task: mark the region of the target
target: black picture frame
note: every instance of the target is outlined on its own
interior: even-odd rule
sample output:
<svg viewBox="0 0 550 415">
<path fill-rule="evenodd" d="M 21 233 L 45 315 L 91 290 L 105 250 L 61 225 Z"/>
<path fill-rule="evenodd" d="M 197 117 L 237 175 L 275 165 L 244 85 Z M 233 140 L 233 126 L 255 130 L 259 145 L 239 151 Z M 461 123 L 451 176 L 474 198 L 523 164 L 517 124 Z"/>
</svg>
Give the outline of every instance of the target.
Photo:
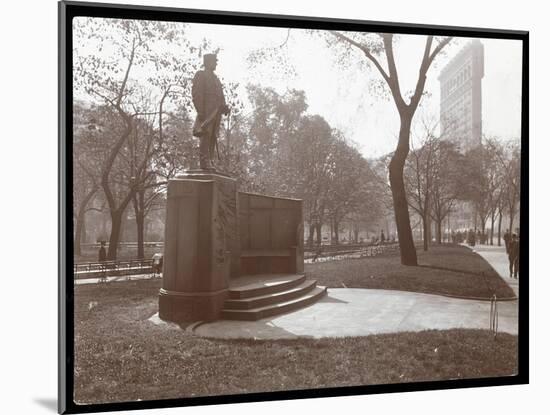
<svg viewBox="0 0 550 415">
<path fill-rule="evenodd" d="M 299 16 L 275 15 L 220 11 L 63 1 L 58 3 L 59 70 L 58 74 L 59 186 L 59 240 L 58 323 L 59 332 L 58 355 L 58 409 L 60 413 L 79 413 L 234 403 L 386 393 L 525 384 L 529 383 L 529 215 L 529 32 L 525 31 L 385 22 L 379 22 Z M 392 32 L 402 34 L 440 35 L 520 40 L 523 46 L 522 57 L 521 173 L 520 220 L 522 224 L 520 234 L 521 247 L 520 264 L 524 277 L 520 281 L 518 344 L 518 372 L 516 376 L 360 386 L 199 397 L 176 399 L 78 405 L 73 400 L 74 362 L 74 301 L 72 200 L 72 105 L 73 101 L 72 78 L 72 18 L 82 16 L 171 21 L 193 23 L 208 23 L 278 27 L 329 29 L 360 31 Z"/>
</svg>

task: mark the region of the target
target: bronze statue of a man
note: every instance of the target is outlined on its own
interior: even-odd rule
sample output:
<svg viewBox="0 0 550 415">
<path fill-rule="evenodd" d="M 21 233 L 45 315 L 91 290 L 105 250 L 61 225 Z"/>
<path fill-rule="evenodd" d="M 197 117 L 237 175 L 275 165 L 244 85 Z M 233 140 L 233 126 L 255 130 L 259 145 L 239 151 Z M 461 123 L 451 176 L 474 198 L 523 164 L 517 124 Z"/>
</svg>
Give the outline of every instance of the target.
<svg viewBox="0 0 550 415">
<path fill-rule="evenodd" d="M 226 104 L 221 82 L 215 74 L 214 71 L 217 65 L 217 56 L 214 54 L 205 54 L 203 58 L 204 66 L 204 70 L 200 70 L 195 74 L 192 85 L 192 98 L 197 114 L 193 129 L 193 135 L 200 138 L 200 168 L 206 170 L 215 170 L 212 163 L 217 145 L 218 133 L 221 121 L 222 114 L 227 115 L 230 109 Z"/>
</svg>

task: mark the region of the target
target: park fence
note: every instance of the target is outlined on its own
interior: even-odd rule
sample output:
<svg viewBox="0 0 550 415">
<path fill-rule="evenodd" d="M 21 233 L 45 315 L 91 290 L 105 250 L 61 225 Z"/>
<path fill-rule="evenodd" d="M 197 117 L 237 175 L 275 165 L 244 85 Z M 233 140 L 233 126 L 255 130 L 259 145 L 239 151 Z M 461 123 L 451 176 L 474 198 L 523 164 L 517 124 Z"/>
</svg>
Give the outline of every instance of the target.
<svg viewBox="0 0 550 415">
<path fill-rule="evenodd" d="M 131 260 L 110 261 L 96 262 L 89 262 L 74 264 L 74 279 L 93 278 L 105 278 L 111 276 L 120 276 L 153 273 L 153 259 L 133 259 Z"/>
<path fill-rule="evenodd" d="M 399 252 L 399 246 L 397 242 L 390 242 L 386 243 L 362 244 L 334 245 L 323 245 L 315 247 L 309 247 L 305 249 L 304 258 L 304 263 L 311 263 L 350 259 L 355 259 L 380 256 L 385 255 L 394 254 Z"/>
<path fill-rule="evenodd" d="M 394 242 L 380 244 L 357 244 L 325 245 L 304 248 L 304 263 L 311 263 L 350 259 L 373 257 L 397 253 L 399 249 L 398 243 Z M 115 276 L 123 276 L 145 274 L 151 274 L 154 272 L 153 265 L 153 259 L 133 259 L 128 260 L 74 263 L 74 279 L 97 278 L 105 278 Z"/>
</svg>

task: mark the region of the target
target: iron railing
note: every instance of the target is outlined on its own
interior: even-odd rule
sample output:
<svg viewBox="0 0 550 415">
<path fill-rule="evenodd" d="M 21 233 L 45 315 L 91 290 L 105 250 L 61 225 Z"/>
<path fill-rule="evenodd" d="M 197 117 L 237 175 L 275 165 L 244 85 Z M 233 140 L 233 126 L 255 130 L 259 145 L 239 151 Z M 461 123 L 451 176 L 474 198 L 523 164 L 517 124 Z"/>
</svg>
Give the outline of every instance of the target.
<svg viewBox="0 0 550 415">
<path fill-rule="evenodd" d="M 131 275 L 153 272 L 153 259 L 133 259 L 129 260 L 110 261 L 78 263 L 74 264 L 74 277 L 79 279 L 84 278 L 106 277 L 110 276 Z"/>
</svg>

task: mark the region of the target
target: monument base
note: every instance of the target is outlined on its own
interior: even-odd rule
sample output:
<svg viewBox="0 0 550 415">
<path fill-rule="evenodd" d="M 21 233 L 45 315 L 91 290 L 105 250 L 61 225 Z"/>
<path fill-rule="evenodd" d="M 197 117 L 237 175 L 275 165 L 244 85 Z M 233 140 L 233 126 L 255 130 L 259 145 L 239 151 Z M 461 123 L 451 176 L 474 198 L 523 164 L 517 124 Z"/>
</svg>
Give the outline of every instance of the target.
<svg viewBox="0 0 550 415">
<path fill-rule="evenodd" d="M 175 292 L 161 289 L 159 293 L 159 316 L 161 319 L 178 323 L 195 321 L 199 320 L 212 321 L 219 318 L 220 312 L 227 297 L 227 288 L 218 292 L 196 293 Z"/>
<path fill-rule="evenodd" d="M 239 273 L 238 261 L 232 260 L 232 256 L 239 256 L 236 180 L 217 172 L 199 170 L 187 172 L 168 182 L 162 289 L 159 293 L 159 315 L 161 319 L 176 322 L 184 322 L 202 320 L 214 320 L 220 317 L 227 294 L 230 275 Z"/>
</svg>

